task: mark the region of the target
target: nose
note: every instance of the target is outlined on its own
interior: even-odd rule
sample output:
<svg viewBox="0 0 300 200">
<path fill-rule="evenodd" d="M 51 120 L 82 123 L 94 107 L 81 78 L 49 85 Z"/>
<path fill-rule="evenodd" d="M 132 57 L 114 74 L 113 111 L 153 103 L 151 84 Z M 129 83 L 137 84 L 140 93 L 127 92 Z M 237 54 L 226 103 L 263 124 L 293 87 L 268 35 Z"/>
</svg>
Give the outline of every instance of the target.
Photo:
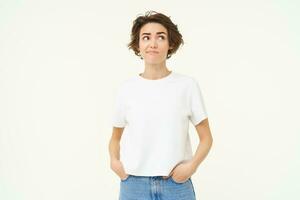
<svg viewBox="0 0 300 200">
<path fill-rule="evenodd" d="M 155 39 L 153 39 L 150 44 L 150 47 L 154 48 L 157 47 L 157 43 Z"/>
</svg>

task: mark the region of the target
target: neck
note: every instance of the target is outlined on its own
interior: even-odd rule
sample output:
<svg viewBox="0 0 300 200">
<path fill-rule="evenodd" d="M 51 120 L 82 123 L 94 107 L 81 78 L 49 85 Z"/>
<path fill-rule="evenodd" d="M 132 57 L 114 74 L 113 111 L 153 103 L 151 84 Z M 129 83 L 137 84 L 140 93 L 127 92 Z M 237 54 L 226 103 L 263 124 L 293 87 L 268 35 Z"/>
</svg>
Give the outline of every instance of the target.
<svg viewBox="0 0 300 200">
<path fill-rule="evenodd" d="M 143 74 L 142 72 L 141 76 L 148 79 L 153 79 L 153 80 L 162 78 L 168 75 L 168 74 L 172 72 L 166 67 L 165 62 L 164 63 L 154 64 L 145 64 L 145 68 Z"/>
</svg>

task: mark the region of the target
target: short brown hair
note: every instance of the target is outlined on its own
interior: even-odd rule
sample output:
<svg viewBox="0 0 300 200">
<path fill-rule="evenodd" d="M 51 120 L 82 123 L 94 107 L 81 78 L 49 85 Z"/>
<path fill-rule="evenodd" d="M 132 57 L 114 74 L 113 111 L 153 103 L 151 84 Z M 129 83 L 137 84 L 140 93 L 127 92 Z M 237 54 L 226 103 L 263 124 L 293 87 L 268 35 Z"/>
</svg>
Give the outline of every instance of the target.
<svg viewBox="0 0 300 200">
<path fill-rule="evenodd" d="M 133 24 L 131 32 L 131 40 L 129 44 L 128 45 L 129 49 L 131 49 L 134 51 L 135 55 L 140 56 L 138 46 L 139 48 L 139 36 L 141 28 L 146 24 L 152 22 L 158 23 L 165 27 L 167 29 L 168 35 L 169 46 L 173 49 L 169 49 L 168 52 L 167 59 L 178 50 L 179 46 L 184 44 L 184 42 L 180 33 L 176 25 L 171 21 L 170 17 L 167 16 L 161 13 L 160 13 L 153 11 L 147 11 L 144 16 L 138 16 L 133 22 Z"/>
</svg>

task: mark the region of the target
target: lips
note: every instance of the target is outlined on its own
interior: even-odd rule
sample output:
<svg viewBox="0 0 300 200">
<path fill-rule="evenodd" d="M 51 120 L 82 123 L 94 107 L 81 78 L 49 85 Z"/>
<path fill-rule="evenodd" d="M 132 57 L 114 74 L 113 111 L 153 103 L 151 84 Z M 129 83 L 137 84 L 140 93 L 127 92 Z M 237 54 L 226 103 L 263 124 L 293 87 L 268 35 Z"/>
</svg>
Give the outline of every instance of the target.
<svg viewBox="0 0 300 200">
<path fill-rule="evenodd" d="M 153 53 L 157 54 L 159 52 L 155 51 L 149 51 L 146 53 Z"/>
</svg>

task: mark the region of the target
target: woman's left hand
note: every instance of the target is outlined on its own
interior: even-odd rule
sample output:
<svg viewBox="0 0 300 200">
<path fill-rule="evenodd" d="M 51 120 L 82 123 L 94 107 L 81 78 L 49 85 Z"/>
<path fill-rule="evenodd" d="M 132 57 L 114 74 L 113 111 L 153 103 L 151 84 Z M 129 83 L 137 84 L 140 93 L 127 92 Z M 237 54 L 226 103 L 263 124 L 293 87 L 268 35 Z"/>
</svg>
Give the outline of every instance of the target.
<svg viewBox="0 0 300 200">
<path fill-rule="evenodd" d="M 172 176 L 173 180 L 179 183 L 182 183 L 188 180 L 196 170 L 194 165 L 192 161 L 190 160 L 186 161 L 184 161 L 178 164 L 171 172 L 169 176 Z"/>
</svg>

